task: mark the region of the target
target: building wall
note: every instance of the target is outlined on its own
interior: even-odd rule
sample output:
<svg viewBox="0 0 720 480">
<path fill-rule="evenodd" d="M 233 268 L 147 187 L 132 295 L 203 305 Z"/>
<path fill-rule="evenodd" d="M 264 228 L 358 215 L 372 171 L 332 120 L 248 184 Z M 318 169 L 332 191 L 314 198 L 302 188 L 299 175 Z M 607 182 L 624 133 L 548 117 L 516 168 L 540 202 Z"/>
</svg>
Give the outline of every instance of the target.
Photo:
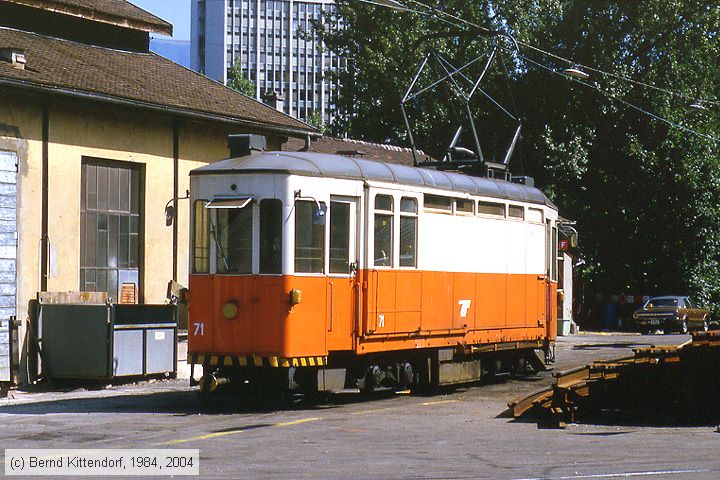
<svg viewBox="0 0 720 480">
<path fill-rule="evenodd" d="M 35 103 L 20 101 L 14 96 L 5 95 L 0 115 L 0 149 L 16 152 L 18 160 L 17 221 L 18 232 L 17 271 L 17 318 L 22 321 L 19 338 L 23 340 L 28 301 L 34 298 L 40 286 L 40 274 L 39 270 L 41 225 L 40 219 L 41 193 L 42 135 L 42 107 Z"/>
<path fill-rule="evenodd" d="M 167 283 L 173 277 L 173 227 L 165 224 L 165 206 L 173 197 L 173 119 L 167 116 L 115 107 L 54 100 L 49 106 L 48 181 L 49 208 L 48 229 L 50 252 L 48 275 L 48 291 L 77 291 L 80 287 L 81 168 L 83 156 L 144 165 L 144 203 L 143 208 L 145 241 L 140 247 L 143 259 L 141 283 L 145 295 L 139 300 L 145 303 L 161 303 L 165 301 Z M 17 317 L 22 323 L 20 338 L 24 338 L 25 320 L 28 314 L 28 302 L 35 298 L 40 288 L 40 252 L 42 213 L 42 107 L 41 101 L 16 95 L 3 95 L 4 103 L 0 113 L 0 150 L 16 152 L 18 157 L 18 232 Z M 249 133 L 225 125 L 182 121 L 179 128 L 179 179 L 178 196 L 182 198 L 189 187 L 189 170 L 228 156 L 227 135 L 231 133 Z M 187 286 L 189 243 L 189 205 L 187 200 L 178 200 L 178 282 Z M 268 141 L 269 146 L 280 146 L 280 138 L 270 137 Z"/>
<path fill-rule="evenodd" d="M 261 0 L 193 0 L 191 36 L 192 68 L 205 73 L 210 77 L 226 82 L 235 59 L 240 59 L 244 75 L 256 84 L 255 96 L 259 100 L 262 94 L 269 91 L 276 91 L 283 98 L 282 111 L 302 120 L 306 120 L 317 111 L 326 121 L 330 121 L 332 114 L 332 100 L 337 93 L 338 85 L 326 78 L 326 71 L 341 68 L 341 60 L 331 53 L 319 48 L 321 44 L 312 35 L 311 19 L 320 19 L 323 11 L 334 9 L 334 2 L 330 0 L 281 1 Z M 310 32 L 311 38 L 303 39 L 299 34 L 299 30 Z"/>
</svg>

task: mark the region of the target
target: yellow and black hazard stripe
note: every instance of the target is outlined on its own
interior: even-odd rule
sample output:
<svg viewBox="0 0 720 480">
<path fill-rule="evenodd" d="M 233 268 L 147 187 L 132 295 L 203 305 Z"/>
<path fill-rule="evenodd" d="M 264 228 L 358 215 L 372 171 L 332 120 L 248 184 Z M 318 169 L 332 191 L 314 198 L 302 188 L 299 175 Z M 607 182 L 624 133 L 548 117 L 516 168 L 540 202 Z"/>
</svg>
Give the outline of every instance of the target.
<svg viewBox="0 0 720 480">
<path fill-rule="evenodd" d="M 194 354 L 188 354 L 188 364 L 200 364 L 210 366 L 245 367 L 266 367 L 273 368 L 288 367 L 327 366 L 327 356 L 320 356 L 298 357 L 289 358 L 273 356 L 243 355 L 245 356 L 229 355 L 216 355 Z"/>
</svg>

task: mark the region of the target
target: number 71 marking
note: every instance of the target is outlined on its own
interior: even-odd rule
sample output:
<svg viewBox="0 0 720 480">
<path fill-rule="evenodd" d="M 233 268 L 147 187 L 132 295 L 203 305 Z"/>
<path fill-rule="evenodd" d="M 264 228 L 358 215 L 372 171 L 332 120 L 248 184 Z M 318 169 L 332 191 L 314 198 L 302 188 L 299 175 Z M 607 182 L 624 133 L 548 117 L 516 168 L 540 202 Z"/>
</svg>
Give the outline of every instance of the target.
<svg viewBox="0 0 720 480">
<path fill-rule="evenodd" d="M 194 335 L 197 336 L 204 336 L 204 323 L 202 322 L 195 322 L 194 325 L 195 329 L 194 330 Z"/>
</svg>

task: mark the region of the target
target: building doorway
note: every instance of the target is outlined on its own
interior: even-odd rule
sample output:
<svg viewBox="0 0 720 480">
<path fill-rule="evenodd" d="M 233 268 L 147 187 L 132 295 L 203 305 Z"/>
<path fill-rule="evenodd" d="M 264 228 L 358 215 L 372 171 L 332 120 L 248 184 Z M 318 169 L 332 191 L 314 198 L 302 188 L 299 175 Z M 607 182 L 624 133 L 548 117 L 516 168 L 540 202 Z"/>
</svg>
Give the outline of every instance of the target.
<svg viewBox="0 0 720 480">
<path fill-rule="evenodd" d="M 0 151 L 0 382 L 8 382 L 12 380 L 14 367 L 16 360 L 13 352 L 12 329 L 16 316 L 16 304 L 17 284 L 16 280 L 17 254 L 17 157 L 15 152 Z"/>
</svg>

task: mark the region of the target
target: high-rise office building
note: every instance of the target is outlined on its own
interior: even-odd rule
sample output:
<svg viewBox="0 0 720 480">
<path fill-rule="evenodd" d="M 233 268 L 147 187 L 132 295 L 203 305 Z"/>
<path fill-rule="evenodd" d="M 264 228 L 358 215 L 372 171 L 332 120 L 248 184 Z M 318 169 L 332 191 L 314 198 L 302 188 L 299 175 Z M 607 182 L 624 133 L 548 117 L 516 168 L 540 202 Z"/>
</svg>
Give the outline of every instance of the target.
<svg viewBox="0 0 720 480">
<path fill-rule="evenodd" d="M 319 112 L 324 122 L 329 122 L 333 114 L 332 104 L 339 86 L 327 72 L 340 68 L 342 60 L 332 53 L 322 48 L 312 29 L 312 19 L 321 20 L 324 12 L 336 8 L 332 0 L 286 0 L 282 1 L 262 0 L 192 0 L 191 46 L 191 69 L 205 73 L 208 77 L 227 83 L 234 62 L 239 58 L 243 73 L 255 86 L 255 98 L 261 99 L 273 91 L 279 97 L 277 108 L 301 120 L 308 120 L 314 112 Z"/>
</svg>

